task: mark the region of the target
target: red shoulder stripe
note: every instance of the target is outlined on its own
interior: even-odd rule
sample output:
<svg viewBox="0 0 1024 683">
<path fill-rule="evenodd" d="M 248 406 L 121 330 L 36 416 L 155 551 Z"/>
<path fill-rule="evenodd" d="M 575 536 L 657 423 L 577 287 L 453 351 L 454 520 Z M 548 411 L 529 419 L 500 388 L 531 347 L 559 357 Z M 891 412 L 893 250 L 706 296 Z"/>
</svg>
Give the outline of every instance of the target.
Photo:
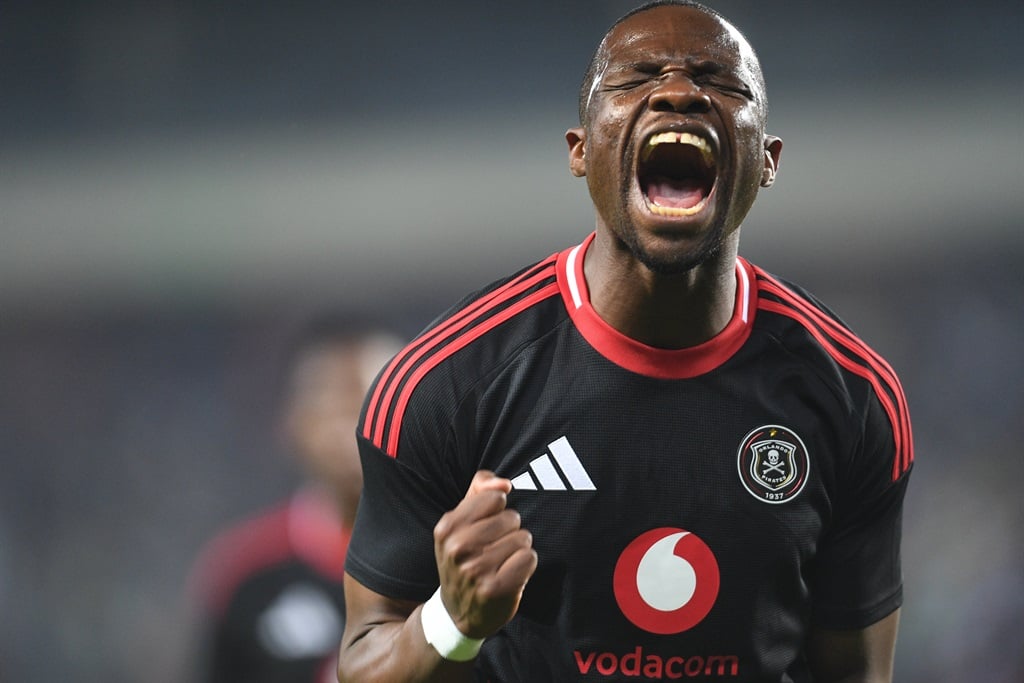
<svg viewBox="0 0 1024 683">
<path fill-rule="evenodd" d="M 531 269 L 488 294 L 416 339 L 392 359 L 376 384 L 370 400 L 362 429 L 363 436 L 381 448 L 383 431 L 387 416 L 386 407 L 390 405 L 395 391 L 402 378 L 412 364 L 426 353 L 443 343 L 443 337 L 473 316 L 499 304 L 504 300 L 532 286 L 550 275 L 550 270 L 556 257 L 552 256 Z"/>
<path fill-rule="evenodd" d="M 765 283 L 765 290 L 785 300 L 820 322 L 840 337 L 845 339 L 854 345 L 868 358 L 872 359 L 878 366 L 879 370 L 888 375 L 891 379 L 896 380 L 896 373 L 883 358 L 850 331 L 818 308 L 814 306 L 791 290 L 775 278 L 755 266 L 760 281 Z"/>
<path fill-rule="evenodd" d="M 783 299 L 782 306 L 789 306 L 793 314 L 785 310 L 774 310 L 797 320 L 813 334 L 816 330 L 827 335 L 831 341 L 836 342 L 866 365 L 862 366 L 856 364 L 862 371 L 843 366 L 870 380 L 864 373 L 872 374 L 876 379 L 871 381 L 884 405 L 888 404 L 887 411 L 891 420 L 897 447 L 897 456 L 893 465 L 893 478 L 897 478 L 908 469 L 914 457 L 911 426 L 904 392 L 897 376 L 887 362 L 850 331 L 758 268 L 759 279 L 764 283 L 764 292 Z M 820 334 L 814 335 L 837 361 L 850 359 L 831 344 L 825 344 Z M 885 383 L 888 394 L 883 393 L 878 378 Z"/>
<path fill-rule="evenodd" d="M 763 282 L 765 292 L 779 297 L 807 315 L 849 351 L 866 362 L 870 368 L 884 380 L 896 403 L 898 422 L 894 422 L 893 428 L 903 448 L 898 450 L 898 458 L 894 465 L 894 478 L 897 478 L 908 469 L 914 458 L 912 431 L 905 395 L 901 384 L 895 372 L 887 362 L 855 335 L 832 318 L 797 295 L 779 281 L 760 269 L 757 269 L 759 280 Z"/>
<path fill-rule="evenodd" d="M 788 317 L 800 323 L 841 366 L 868 381 L 872 386 L 892 425 L 895 448 L 895 455 L 892 470 L 892 477 L 895 481 L 906 471 L 913 460 L 913 447 L 902 389 L 898 383 L 880 373 L 874 363 L 860 354 L 854 346 L 845 340 L 828 335 L 818 324 L 800 311 L 788 304 L 761 298 L 758 308 Z M 865 365 L 856 362 L 836 347 L 833 342 L 838 343 L 867 364 Z"/>
<path fill-rule="evenodd" d="M 759 304 L 760 309 L 789 317 L 800 323 L 826 350 L 844 368 L 865 379 L 872 385 L 892 424 L 896 451 L 893 468 L 894 480 L 902 470 L 902 464 L 904 457 L 904 439 L 898 412 L 891 399 L 879 381 L 879 376 L 869 368 L 855 362 L 836 348 L 814 323 L 798 312 L 785 304 L 769 300 L 762 300 Z"/>
<path fill-rule="evenodd" d="M 394 457 L 398 450 L 385 444 L 396 444 L 402 416 L 397 412 L 389 417 L 390 410 L 401 405 L 403 413 L 412 389 L 425 374 L 414 370 L 422 362 L 432 368 L 453 353 L 509 317 L 507 310 L 496 316 L 487 315 L 519 297 L 547 279 L 554 278 L 555 257 L 552 256 L 517 278 L 496 289 L 427 332 L 394 358 L 385 370 L 375 388 L 368 407 L 362 430 L 363 436 Z M 548 285 L 522 300 L 532 304 L 547 296 L 536 296 L 550 289 Z M 508 310 L 525 310 L 519 303 Z M 391 434 L 384 438 L 389 424 Z"/>
<path fill-rule="evenodd" d="M 550 297 L 561 295 L 557 283 L 553 282 L 504 310 L 499 314 L 491 317 L 460 336 L 418 367 L 405 384 L 397 401 L 389 437 L 385 451 L 394 457 L 396 456 L 401 426 L 407 404 L 415 387 L 424 376 L 446 358 L 468 345 L 491 330 L 539 302 Z"/>
</svg>

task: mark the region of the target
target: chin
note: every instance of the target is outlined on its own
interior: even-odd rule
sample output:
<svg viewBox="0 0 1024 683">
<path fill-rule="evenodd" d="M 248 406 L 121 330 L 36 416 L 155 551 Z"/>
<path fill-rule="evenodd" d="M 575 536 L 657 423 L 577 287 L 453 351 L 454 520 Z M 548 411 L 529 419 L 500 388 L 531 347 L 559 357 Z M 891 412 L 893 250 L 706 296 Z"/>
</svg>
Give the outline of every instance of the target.
<svg viewBox="0 0 1024 683">
<path fill-rule="evenodd" d="M 718 249 L 696 251 L 683 254 L 661 255 L 655 255 L 644 253 L 637 254 L 637 258 L 648 270 L 659 275 L 678 275 L 686 273 L 704 264 L 710 260 L 718 253 Z"/>
<path fill-rule="evenodd" d="M 691 234 L 675 234 L 660 232 L 645 240 L 634 231 L 629 231 L 626 235 L 625 241 L 633 256 L 651 272 L 661 275 L 677 275 L 686 273 L 713 260 L 721 253 L 724 241 L 724 232 L 719 228 L 714 228 L 710 233 L 695 237 Z"/>
</svg>

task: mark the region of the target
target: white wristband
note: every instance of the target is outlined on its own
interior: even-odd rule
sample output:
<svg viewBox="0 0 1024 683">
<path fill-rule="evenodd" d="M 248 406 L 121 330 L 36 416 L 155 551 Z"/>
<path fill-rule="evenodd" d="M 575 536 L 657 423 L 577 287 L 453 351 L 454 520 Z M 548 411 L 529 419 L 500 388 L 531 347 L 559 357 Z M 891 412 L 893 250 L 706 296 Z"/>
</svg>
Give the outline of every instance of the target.
<svg viewBox="0 0 1024 683">
<path fill-rule="evenodd" d="M 462 633 L 451 618 L 442 601 L 439 587 L 421 609 L 421 617 L 422 629 L 427 641 L 444 659 L 454 661 L 463 662 L 475 659 L 485 639 L 469 638 Z"/>
</svg>

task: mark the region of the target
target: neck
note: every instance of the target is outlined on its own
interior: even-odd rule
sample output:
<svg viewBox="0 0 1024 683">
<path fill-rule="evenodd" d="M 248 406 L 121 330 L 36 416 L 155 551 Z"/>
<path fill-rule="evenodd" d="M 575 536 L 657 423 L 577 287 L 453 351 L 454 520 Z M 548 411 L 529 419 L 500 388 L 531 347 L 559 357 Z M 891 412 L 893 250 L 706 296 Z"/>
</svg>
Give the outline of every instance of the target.
<svg viewBox="0 0 1024 683">
<path fill-rule="evenodd" d="M 736 289 L 735 267 L 737 246 L 735 239 L 727 242 L 716 256 L 686 272 L 668 275 L 653 272 L 634 258 L 623 256 L 624 247 L 617 245 L 599 231 L 586 255 L 584 270 L 591 303 L 596 313 L 613 328 L 632 339 L 656 348 L 678 349 L 696 346 L 709 340 L 726 328 L 734 312 Z"/>
</svg>

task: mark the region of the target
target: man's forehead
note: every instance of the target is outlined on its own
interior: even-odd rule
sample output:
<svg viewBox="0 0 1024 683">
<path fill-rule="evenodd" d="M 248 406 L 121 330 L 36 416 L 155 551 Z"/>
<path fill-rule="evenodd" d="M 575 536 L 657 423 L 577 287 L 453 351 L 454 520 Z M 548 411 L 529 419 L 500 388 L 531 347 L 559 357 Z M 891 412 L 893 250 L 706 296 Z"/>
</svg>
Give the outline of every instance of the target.
<svg viewBox="0 0 1024 683">
<path fill-rule="evenodd" d="M 690 60 L 710 60 L 727 65 L 740 65 L 756 68 L 756 56 L 745 37 L 731 24 L 695 8 L 666 6 L 638 13 L 624 20 L 609 33 L 603 44 L 605 62 L 628 63 L 655 58 Z"/>
</svg>

